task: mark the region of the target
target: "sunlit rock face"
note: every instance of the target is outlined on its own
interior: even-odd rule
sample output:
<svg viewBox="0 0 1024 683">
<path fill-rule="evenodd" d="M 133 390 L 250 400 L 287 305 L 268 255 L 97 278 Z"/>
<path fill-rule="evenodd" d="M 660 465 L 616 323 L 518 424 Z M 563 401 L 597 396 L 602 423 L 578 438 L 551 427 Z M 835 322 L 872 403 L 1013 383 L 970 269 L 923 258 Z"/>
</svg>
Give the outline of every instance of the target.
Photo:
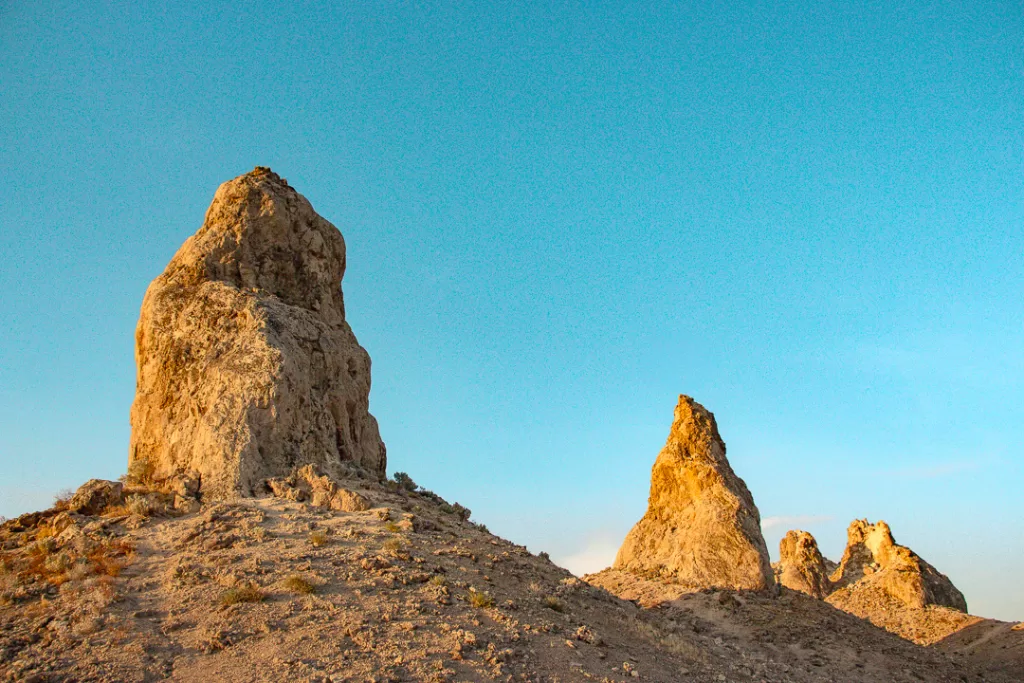
<svg viewBox="0 0 1024 683">
<path fill-rule="evenodd" d="M 868 609 L 894 607 L 923 608 L 929 606 L 942 606 L 966 612 L 967 606 L 964 596 L 947 577 L 908 548 L 896 543 L 889 527 L 883 520 L 873 525 L 866 520 L 854 520 L 848 528 L 848 542 L 839 566 L 831 577 L 837 589 L 827 598 L 830 603 L 858 614 Z"/>
<path fill-rule="evenodd" d="M 357 475 L 384 478 L 387 458 L 375 419 L 369 414 L 370 360 L 346 322 L 341 283 L 346 264 L 345 242 L 339 230 L 315 212 L 308 201 L 268 168 L 260 168 L 220 185 L 199 231 L 187 240 L 145 293 L 136 334 L 137 390 L 131 413 L 130 469 L 159 482 L 184 477 L 199 480 L 199 495 L 207 499 L 261 494 L 266 478 L 287 476 L 298 465 L 313 464 L 332 477 Z"/>
<path fill-rule="evenodd" d="M 775 566 L 778 583 L 787 588 L 799 591 L 820 599 L 828 595 L 832 588 L 826 561 L 820 552 L 814 537 L 806 531 L 790 530 L 780 542 L 780 562 Z"/>
<path fill-rule="evenodd" d="M 653 467 L 648 508 L 645 515 L 628 534 L 616 557 L 614 568 L 648 576 L 654 576 L 690 587 L 762 590 L 775 585 L 765 542 L 761 533 L 759 512 L 745 483 L 732 470 L 713 414 L 688 396 L 680 396 L 669 436 Z"/>
</svg>

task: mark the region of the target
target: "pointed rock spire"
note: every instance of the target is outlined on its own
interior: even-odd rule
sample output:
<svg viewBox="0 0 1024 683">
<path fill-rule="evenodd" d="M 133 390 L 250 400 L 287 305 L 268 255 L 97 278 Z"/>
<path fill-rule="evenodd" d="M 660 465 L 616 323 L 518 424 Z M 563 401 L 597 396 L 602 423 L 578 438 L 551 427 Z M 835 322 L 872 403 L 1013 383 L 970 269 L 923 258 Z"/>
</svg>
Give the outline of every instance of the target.
<svg viewBox="0 0 1024 683">
<path fill-rule="evenodd" d="M 759 513 L 745 484 L 733 471 L 726 458 L 725 444 L 719 435 L 714 415 L 688 396 L 680 396 L 667 442 L 653 465 L 648 511 L 628 534 L 616 557 L 614 568 L 644 575 L 652 575 L 697 588 L 707 587 L 759 590 L 775 585 L 767 550 L 761 531 Z"/>
</svg>

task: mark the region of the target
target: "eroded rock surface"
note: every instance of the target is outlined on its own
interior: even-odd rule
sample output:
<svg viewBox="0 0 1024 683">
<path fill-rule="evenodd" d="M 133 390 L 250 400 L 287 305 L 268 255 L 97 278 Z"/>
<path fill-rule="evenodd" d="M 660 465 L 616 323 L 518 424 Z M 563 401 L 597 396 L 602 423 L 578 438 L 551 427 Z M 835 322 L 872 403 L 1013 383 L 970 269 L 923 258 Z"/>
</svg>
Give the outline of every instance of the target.
<svg viewBox="0 0 1024 683">
<path fill-rule="evenodd" d="M 826 561 L 822 555 L 814 538 L 808 531 L 790 530 L 780 542 L 780 560 L 776 567 L 776 575 L 779 583 L 783 586 L 820 599 L 828 595 L 832 588 Z"/>
<path fill-rule="evenodd" d="M 341 285 L 346 265 L 345 244 L 339 230 L 315 212 L 309 202 L 269 169 L 259 168 L 220 186 L 198 232 L 188 239 L 146 292 L 136 333 L 137 390 L 131 413 L 130 468 L 157 483 L 184 479 L 198 481 L 199 496 L 206 499 L 256 494 L 268 478 L 286 476 L 298 465 L 315 464 L 332 477 L 364 473 L 377 480 L 385 476 L 386 456 L 375 419 L 369 414 L 370 360 L 346 321 Z"/>
<path fill-rule="evenodd" d="M 653 467 L 648 510 L 628 534 L 616 557 L 614 568 L 644 575 L 652 575 L 694 588 L 719 588 L 761 590 L 775 585 L 767 550 L 761 531 L 759 513 L 743 480 L 734 473 L 727 460 L 725 447 L 712 414 L 688 396 L 680 396 L 669 436 Z"/>
<path fill-rule="evenodd" d="M 889 527 L 883 520 L 873 525 L 864 520 L 854 520 L 848 529 L 848 543 L 839 567 L 831 578 L 836 585 L 837 592 L 872 591 L 903 606 L 922 608 L 931 605 L 946 607 L 966 612 L 967 606 L 963 595 L 948 578 L 908 548 L 896 543 Z"/>
</svg>

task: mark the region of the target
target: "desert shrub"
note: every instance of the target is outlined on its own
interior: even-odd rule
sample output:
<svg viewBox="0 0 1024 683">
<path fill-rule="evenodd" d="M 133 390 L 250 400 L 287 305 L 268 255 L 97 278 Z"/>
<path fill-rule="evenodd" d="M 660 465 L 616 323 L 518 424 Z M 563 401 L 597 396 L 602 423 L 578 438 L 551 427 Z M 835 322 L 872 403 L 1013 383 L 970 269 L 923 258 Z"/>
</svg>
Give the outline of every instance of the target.
<svg viewBox="0 0 1024 683">
<path fill-rule="evenodd" d="M 141 495 L 131 495 L 126 498 L 124 507 L 130 514 L 145 517 L 151 516 L 155 511 L 148 497 Z"/>
<path fill-rule="evenodd" d="M 397 552 L 401 550 L 403 546 L 402 542 L 396 538 L 389 538 L 382 544 L 382 548 L 386 551 L 391 552 Z"/>
<path fill-rule="evenodd" d="M 564 604 L 560 600 L 553 596 L 546 596 L 542 601 L 542 605 L 547 608 L 560 613 L 565 611 Z"/>
<path fill-rule="evenodd" d="M 471 590 L 469 594 L 468 600 L 471 605 L 476 608 L 489 608 L 494 606 L 494 599 L 489 593 Z"/>
<path fill-rule="evenodd" d="M 315 585 L 300 575 L 295 574 L 285 578 L 283 584 L 288 591 L 299 594 L 311 594 L 315 592 Z"/>
<path fill-rule="evenodd" d="M 266 594 L 257 586 L 253 585 L 244 585 L 230 588 L 223 592 L 220 598 L 220 605 L 227 606 L 242 603 L 250 603 L 261 602 L 266 598 Z"/>
<path fill-rule="evenodd" d="M 480 531 L 484 532 L 485 533 L 490 533 L 488 528 L 486 525 L 482 524 L 475 524 L 476 528 Z"/>
<path fill-rule="evenodd" d="M 402 530 L 396 523 L 392 521 L 387 521 L 384 526 L 387 531 L 392 533 L 396 533 Z"/>
<path fill-rule="evenodd" d="M 87 553 L 86 557 L 90 564 L 93 573 L 113 577 L 118 576 L 123 568 L 129 561 L 135 550 L 134 545 L 129 541 L 122 539 L 101 542 L 95 546 Z"/>
<path fill-rule="evenodd" d="M 66 510 L 75 492 L 71 489 L 65 488 L 58 492 L 54 497 L 54 507 L 60 510 Z"/>
<path fill-rule="evenodd" d="M 458 503 L 455 503 L 451 506 L 454 513 L 464 521 L 469 520 L 471 513 L 470 509 L 465 507 Z"/>
<path fill-rule="evenodd" d="M 394 475 L 394 481 L 403 489 L 409 492 L 415 492 L 418 486 L 407 473 L 401 472 L 396 472 Z"/>
<path fill-rule="evenodd" d="M 538 557 L 546 561 L 550 561 L 550 555 L 546 551 L 542 551 L 538 553 Z"/>
<path fill-rule="evenodd" d="M 147 458 L 139 458 L 134 460 L 129 464 L 128 471 L 120 477 L 120 481 L 128 485 L 137 486 L 145 488 L 152 488 L 154 481 L 153 477 L 154 471 L 154 467 Z"/>
<path fill-rule="evenodd" d="M 315 530 L 310 533 L 308 539 L 311 545 L 318 547 L 324 546 L 328 541 L 328 536 L 326 532 L 322 530 Z"/>
<path fill-rule="evenodd" d="M 434 574 L 429 581 L 431 585 L 442 587 L 447 586 L 447 581 L 445 577 L 439 574 Z"/>
</svg>

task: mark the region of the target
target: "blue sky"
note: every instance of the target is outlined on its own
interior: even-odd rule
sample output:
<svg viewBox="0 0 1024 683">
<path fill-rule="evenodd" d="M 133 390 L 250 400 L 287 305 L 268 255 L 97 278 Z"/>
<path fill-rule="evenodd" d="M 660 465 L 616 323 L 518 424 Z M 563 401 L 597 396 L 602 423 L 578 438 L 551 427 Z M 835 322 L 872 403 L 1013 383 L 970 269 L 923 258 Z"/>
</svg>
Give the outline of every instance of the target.
<svg viewBox="0 0 1024 683">
<path fill-rule="evenodd" d="M 666 436 L 678 393 L 690 394 L 716 413 L 733 465 L 755 494 L 773 553 L 784 530 L 797 525 L 815 533 L 826 555 L 838 560 L 851 518 L 887 519 L 897 537 L 954 579 L 976 614 L 1024 620 L 1024 495 L 1024 16 L 1019 2 L 953 2 L 541 4 L 353 3 L 52 3 L 5 2 L 0 8 L 0 165 L 4 182 L 0 239 L 0 515 L 46 506 L 56 490 L 124 472 L 134 383 L 133 333 L 143 292 L 185 238 L 197 229 L 217 184 L 262 164 L 282 174 L 345 234 L 350 259 L 344 286 L 350 323 L 374 360 L 371 404 L 388 447 L 389 467 L 468 507 L 494 531 L 577 568 L 604 564 L 645 507 L 650 467 Z"/>
</svg>

